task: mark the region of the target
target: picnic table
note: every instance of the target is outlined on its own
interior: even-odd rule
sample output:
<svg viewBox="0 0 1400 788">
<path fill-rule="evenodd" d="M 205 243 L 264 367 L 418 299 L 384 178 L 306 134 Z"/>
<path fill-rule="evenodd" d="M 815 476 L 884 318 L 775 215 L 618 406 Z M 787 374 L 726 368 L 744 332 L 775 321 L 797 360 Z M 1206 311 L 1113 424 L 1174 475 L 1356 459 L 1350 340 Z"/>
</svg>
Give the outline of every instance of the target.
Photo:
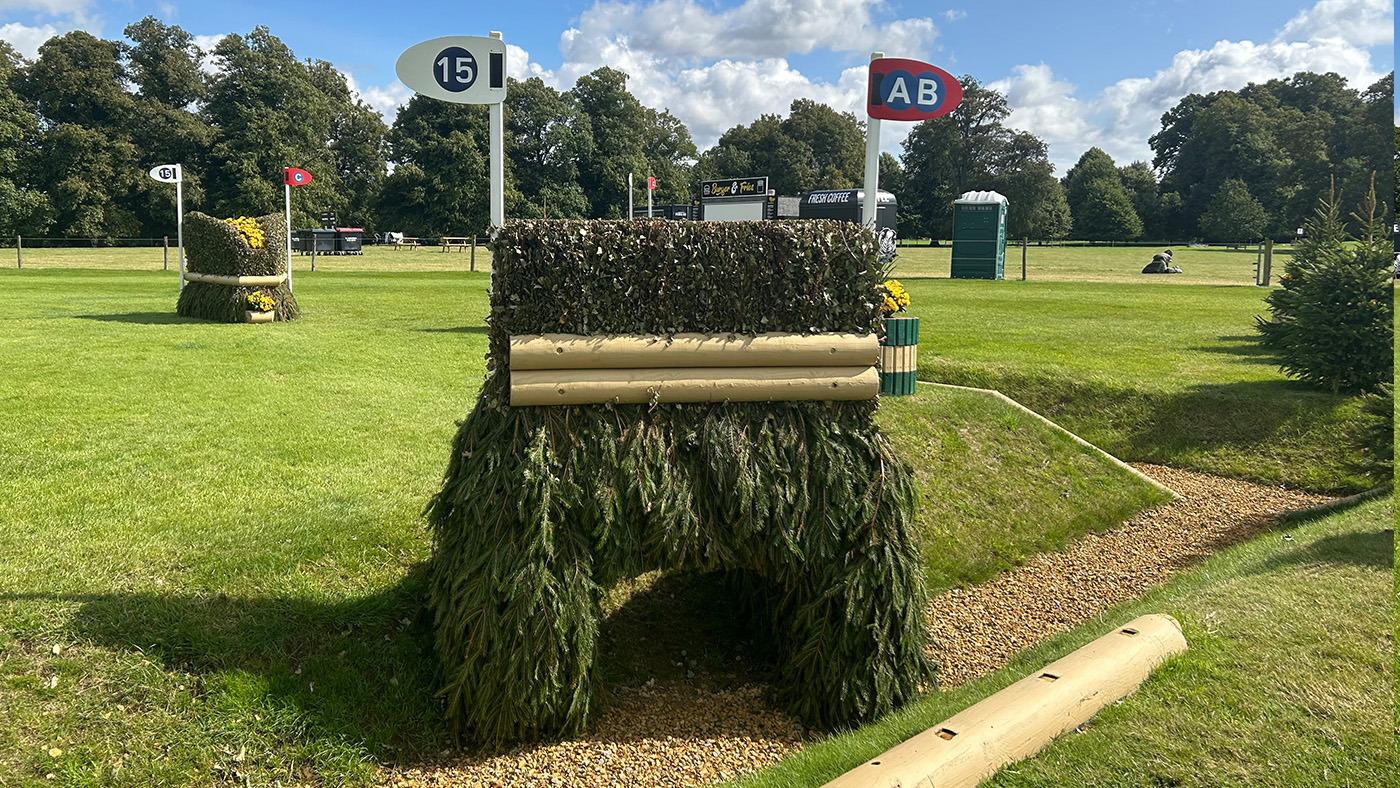
<svg viewBox="0 0 1400 788">
<path fill-rule="evenodd" d="M 421 245 L 418 237 L 411 237 L 405 236 L 395 241 L 393 247 L 395 251 L 402 247 L 417 248 Z"/>
<path fill-rule="evenodd" d="M 469 246 L 475 246 L 475 237 L 470 237 L 443 236 L 440 238 L 441 250 L 446 253 L 450 248 L 455 247 L 459 249 L 459 251 L 464 250 Z"/>
</svg>

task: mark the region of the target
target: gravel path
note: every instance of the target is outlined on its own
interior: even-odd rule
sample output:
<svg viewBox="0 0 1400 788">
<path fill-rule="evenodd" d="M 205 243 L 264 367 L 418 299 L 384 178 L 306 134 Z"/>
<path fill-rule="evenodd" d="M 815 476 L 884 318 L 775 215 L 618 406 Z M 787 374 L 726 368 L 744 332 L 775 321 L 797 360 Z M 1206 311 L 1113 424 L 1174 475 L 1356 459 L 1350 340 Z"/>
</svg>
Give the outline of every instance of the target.
<svg viewBox="0 0 1400 788">
<path fill-rule="evenodd" d="M 1226 546 L 1246 540 L 1272 525 L 1281 513 L 1323 503 L 1329 498 L 1158 466 L 1136 464 L 1137 469 L 1166 484 L 1179 494 L 1172 503 L 1146 511 L 1111 532 L 1088 535 L 1063 552 L 1043 555 L 982 585 L 946 592 L 930 603 L 930 629 L 940 667 L 940 687 L 951 688 L 1004 666 L 1014 654 L 1054 634 L 1077 627 L 1116 604 L 1137 597 L 1181 569 Z M 669 679 L 638 688 L 616 688 L 596 731 L 569 741 L 524 746 L 490 757 L 444 752 L 438 762 L 384 771 L 381 783 L 398 788 L 429 786 L 509 786 L 541 788 L 556 786 L 615 786 L 619 788 L 703 785 L 761 769 L 802 747 L 807 738 L 796 721 L 762 703 L 762 687 L 750 683 L 716 689 L 703 670 L 693 677 Z"/>
<path fill-rule="evenodd" d="M 1327 497 L 1154 465 L 1134 464 L 1137 469 L 1166 484 L 1179 495 L 1172 503 L 1145 511 L 1112 531 L 1087 535 L 1063 552 L 1038 555 L 1025 565 L 977 586 L 950 590 L 930 603 L 930 630 L 940 668 L 939 687 L 951 688 L 1003 667 L 1012 656 L 1052 635 L 1075 628 L 1121 602 L 1139 597 L 1150 587 L 1164 583 L 1170 575 L 1227 546 L 1249 539 L 1271 526 L 1280 514 L 1325 503 Z"/>
</svg>

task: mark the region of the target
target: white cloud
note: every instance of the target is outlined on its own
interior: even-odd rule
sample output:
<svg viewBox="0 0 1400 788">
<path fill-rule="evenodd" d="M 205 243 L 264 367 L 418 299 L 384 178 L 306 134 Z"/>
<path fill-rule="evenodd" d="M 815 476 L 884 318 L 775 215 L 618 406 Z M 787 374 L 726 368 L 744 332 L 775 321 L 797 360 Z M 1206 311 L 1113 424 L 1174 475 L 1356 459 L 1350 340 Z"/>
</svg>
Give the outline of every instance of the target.
<svg viewBox="0 0 1400 788">
<path fill-rule="evenodd" d="M 217 58 L 212 53 L 217 44 L 228 35 L 226 34 L 214 34 L 210 35 L 193 35 L 193 42 L 203 53 L 200 62 L 200 69 L 207 74 L 214 75 L 220 73 L 221 69 Z"/>
<path fill-rule="evenodd" d="M 646 4 L 609 1 L 597 3 L 582 14 L 578 26 L 563 33 L 560 48 L 567 62 L 601 65 L 600 52 L 618 46 L 662 60 L 726 59 L 736 61 L 755 61 L 826 49 L 836 52 L 865 52 L 877 46 L 913 57 L 925 56 L 938 32 L 930 18 L 896 20 L 880 26 L 872 20 L 870 9 L 880 4 L 872 0 L 747 0 L 736 8 L 715 12 L 692 0 L 658 0 Z"/>
<path fill-rule="evenodd" d="M 967 17 L 967 13 L 965 10 L 955 9 L 944 11 L 944 16 L 949 22 L 959 21 Z"/>
<path fill-rule="evenodd" d="M 1091 146 L 1101 147 L 1123 165 L 1135 160 L 1151 161 L 1152 152 L 1146 140 L 1160 129 L 1161 116 L 1187 94 L 1240 89 L 1249 83 L 1289 77 L 1300 71 L 1336 72 L 1345 77 L 1353 88 L 1364 89 L 1379 78 L 1366 47 L 1379 36 L 1373 32 L 1362 34 L 1352 29 L 1348 38 L 1321 36 L 1329 21 L 1348 9 L 1376 6 L 1372 0 L 1324 0 L 1293 18 L 1273 42 L 1219 41 L 1208 49 L 1178 51 L 1169 66 L 1150 76 L 1122 79 L 1088 98 L 1075 97 L 1076 86 L 1055 80 L 1049 65 L 1018 65 L 1012 76 L 989 85 L 1006 94 L 1012 113 L 1008 124 L 1035 133 L 1050 145 L 1050 157 L 1061 175 Z M 1303 41 L 1291 40 L 1304 25 L 1319 33 Z M 1388 31 L 1391 21 L 1383 22 Z"/>
<path fill-rule="evenodd" d="M 15 10 L 26 10 L 54 16 L 86 17 L 89 8 L 92 4 L 92 0 L 0 0 L 0 11 Z"/>
<path fill-rule="evenodd" d="M 605 65 L 629 74 L 627 89 L 646 106 L 669 110 L 685 123 L 701 151 L 713 145 L 724 131 L 738 124 L 749 124 L 763 113 L 785 113 L 794 98 L 809 98 L 864 118 L 865 60 L 872 48 L 911 57 L 927 57 L 939 32 L 929 18 L 902 19 L 879 23 L 871 15 L 879 0 L 748 0 L 733 9 L 714 11 L 692 0 L 659 0 L 649 3 L 599 2 L 581 15 L 577 26 L 562 33 L 559 46 L 565 62 L 552 74 L 556 88 L 569 89 L 579 77 Z M 813 79 L 792 67 L 787 57 L 820 49 L 842 54 L 852 63 L 834 83 Z M 895 150 L 908 131 L 907 124 L 882 124 L 882 143 Z"/>
<path fill-rule="evenodd" d="M 1364 47 L 1391 44 L 1394 40 L 1394 0 L 1320 0 L 1315 6 L 1300 12 L 1286 23 L 1277 36 L 1276 41 L 1304 41 L 1326 39 L 1340 39 L 1354 45 Z"/>
<path fill-rule="evenodd" d="M 17 23 L 8 23 L 0 26 L 0 40 L 4 40 L 13 46 L 15 50 L 25 57 L 32 60 L 36 57 L 39 47 L 50 38 L 67 31 L 50 24 L 45 24 L 31 27 Z"/>
</svg>

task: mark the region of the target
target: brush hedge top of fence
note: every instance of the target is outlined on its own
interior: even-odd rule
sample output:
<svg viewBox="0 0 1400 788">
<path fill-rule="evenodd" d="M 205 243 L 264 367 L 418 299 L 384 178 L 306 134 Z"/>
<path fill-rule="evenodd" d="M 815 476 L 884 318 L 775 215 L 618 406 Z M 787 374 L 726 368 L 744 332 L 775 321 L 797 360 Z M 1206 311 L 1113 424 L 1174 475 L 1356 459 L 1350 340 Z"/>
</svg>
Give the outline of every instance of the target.
<svg viewBox="0 0 1400 788">
<path fill-rule="evenodd" d="M 226 221 L 198 212 L 186 213 L 184 221 L 185 247 L 188 270 L 195 273 L 234 276 L 266 276 L 286 273 L 286 245 L 287 231 L 284 218 L 280 213 L 254 218 L 264 235 L 264 247 L 251 248 L 239 230 Z"/>
<path fill-rule="evenodd" d="M 666 335 L 683 332 L 757 334 L 767 332 L 845 332 L 861 334 L 876 332 L 879 322 L 877 246 L 872 236 L 854 224 L 831 221 L 782 222 L 700 222 L 565 220 L 508 221 L 496 238 L 491 323 L 493 357 L 497 364 L 507 363 L 509 335 L 553 333 Z"/>
</svg>

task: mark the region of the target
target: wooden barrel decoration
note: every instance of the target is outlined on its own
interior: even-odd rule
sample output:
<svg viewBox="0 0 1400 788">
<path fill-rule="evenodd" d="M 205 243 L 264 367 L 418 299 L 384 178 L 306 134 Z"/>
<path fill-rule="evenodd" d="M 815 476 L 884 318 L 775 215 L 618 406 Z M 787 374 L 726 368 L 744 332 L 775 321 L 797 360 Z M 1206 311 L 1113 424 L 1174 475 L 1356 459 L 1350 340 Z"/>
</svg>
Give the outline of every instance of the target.
<svg viewBox="0 0 1400 788">
<path fill-rule="evenodd" d="M 919 318 L 890 316 L 884 322 L 885 334 L 881 339 L 880 393 L 884 395 L 913 395 L 916 388 Z"/>
</svg>

